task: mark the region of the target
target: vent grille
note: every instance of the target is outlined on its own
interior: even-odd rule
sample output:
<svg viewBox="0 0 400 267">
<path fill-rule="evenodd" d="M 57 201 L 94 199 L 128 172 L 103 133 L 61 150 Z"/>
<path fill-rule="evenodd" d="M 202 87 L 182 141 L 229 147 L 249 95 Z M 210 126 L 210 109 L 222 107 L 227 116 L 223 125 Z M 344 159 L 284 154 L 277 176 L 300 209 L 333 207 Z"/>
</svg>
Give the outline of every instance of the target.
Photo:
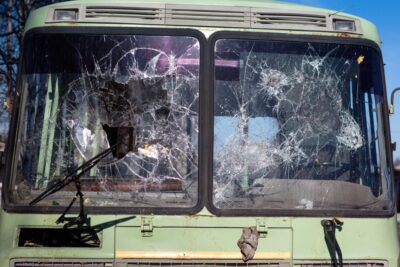
<svg viewBox="0 0 400 267">
<path fill-rule="evenodd" d="M 164 17 L 164 11 L 162 6 L 154 5 L 155 6 L 148 5 L 146 6 L 134 6 L 136 7 L 128 6 L 87 6 L 85 12 L 85 20 L 90 21 L 107 22 L 111 20 L 117 23 L 132 23 L 155 24 L 162 24 L 165 22 Z"/>
<path fill-rule="evenodd" d="M 107 4 L 85 5 L 65 5 L 58 9 L 79 9 L 79 18 L 75 21 L 83 23 L 109 23 L 114 24 L 118 23 L 129 24 L 154 25 L 187 26 L 193 26 L 219 28 L 266 29 L 298 30 L 305 31 L 326 31 L 330 32 L 335 31 L 333 24 L 334 19 L 354 21 L 356 27 L 354 33 L 362 35 L 361 22 L 356 19 L 336 15 L 332 17 L 323 12 L 312 12 L 282 9 L 253 8 L 249 7 L 202 5 L 170 4 L 160 4 L 156 3 L 144 4 Z M 54 20 L 54 13 L 58 8 L 50 8 L 46 20 L 47 23 L 59 23 L 60 21 Z"/>
<path fill-rule="evenodd" d="M 119 267 L 148 266 L 167 266 L 172 267 L 193 266 L 234 267 L 240 267 L 244 266 L 251 267 L 286 267 L 290 266 L 290 261 L 276 261 L 254 260 L 244 263 L 243 261 L 229 260 L 218 260 L 196 261 L 187 260 L 183 261 L 177 260 L 118 260 L 114 263 Z M 12 259 L 9 267 L 90 267 L 110 267 L 114 266 L 113 260 L 102 260 L 76 259 L 72 260 L 60 259 L 59 260 L 53 259 L 20 259 Z M 343 267 L 388 267 L 387 262 L 383 261 L 360 260 L 358 261 L 347 261 L 343 263 Z M 331 267 L 332 263 L 329 261 L 316 261 L 310 262 L 295 262 L 293 266 L 298 267 Z"/>
<path fill-rule="evenodd" d="M 175 5 L 166 5 L 166 23 L 173 25 L 189 25 L 204 26 L 227 27 L 250 27 L 250 8 L 238 8 L 240 7 L 233 8 L 231 6 L 228 10 L 226 7 L 214 6 L 212 8 L 205 6 L 195 6 Z"/>
<path fill-rule="evenodd" d="M 354 262 L 343 262 L 343 267 L 387 267 L 387 263 L 385 262 L 364 261 L 356 261 Z M 331 267 L 333 263 L 329 262 L 305 262 L 303 263 L 295 263 L 294 266 L 297 267 Z"/>
<path fill-rule="evenodd" d="M 152 261 L 137 261 L 133 262 L 131 261 L 123 262 L 125 261 L 118 262 L 119 266 L 128 267 L 135 267 L 139 266 L 143 267 L 152 266 L 157 266 L 180 267 L 188 267 L 192 266 L 195 267 L 199 266 L 210 267 L 253 267 L 289 267 L 290 263 L 287 261 L 278 262 L 280 261 L 255 261 L 253 260 L 245 263 L 242 261 L 222 260 L 216 261 L 209 260 L 207 261 L 183 261 L 185 262 L 179 261 L 158 261 L 160 262 Z"/>
<path fill-rule="evenodd" d="M 72 260 L 67 260 L 61 259 L 57 260 L 53 259 L 49 260 L 43 259 L 17 259 L 11 261 L 10 267 L 113 267 L 113 260 L 88 260 L 84 259 Z"/>
<path fill-rule="evenodd" d="M 188 267 L 192 266 L 223 267 L 243 267 L 289 267 L 290 265 L 289 261 L 263 261 L 255 260 L 245 263 L 243 261 L 231 260 L 218 260 L 196 261 L 187 260 L 183 261 L 177 260 L 126 260 L 118 260 L 114 263 L 119 267 L 135 267 L 140 266 L 144 267 L 149 266 Z M 109 260 L 61 260 L 24 259 L 16 259 L 11 261 L 11 267 L 83 267 L 113 267 L 113 261 Z"/>
<path fill-rule="evenodd" d="M 306 14 L 278 12 L 252 12 L 252 26 L 256 28 L 275 27 L 292 29 L 299 28 L 299 24 L 306 29 L 322 29 L 327 28 L 327 19 L 325 15 L 317 14 Z"/>
</svg>

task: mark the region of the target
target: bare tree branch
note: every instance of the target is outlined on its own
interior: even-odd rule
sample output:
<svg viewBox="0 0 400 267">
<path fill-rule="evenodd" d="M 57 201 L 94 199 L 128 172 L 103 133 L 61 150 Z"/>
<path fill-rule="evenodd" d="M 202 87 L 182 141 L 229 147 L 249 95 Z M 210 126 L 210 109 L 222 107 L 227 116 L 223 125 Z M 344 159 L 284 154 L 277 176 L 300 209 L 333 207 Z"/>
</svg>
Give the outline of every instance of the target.
<svg viewBox="0 0 400 267">
<path fill-rule="evenodd" d="M 0 33 L 0 123 L 4 120 L 5 110 L 3 106 L 3 102 L 8 100 L 13 101 L 12 96 L 14 95 L 16 84 L 16 77 L 17 67 L 19 60 L 20 49 L 23 35 L 24 26 L 29 14 L 34 8 L 38 8 L 47 4 L 63 1 L 64 0 L 0 0 L 0 29 L 3 29 Z"/>
</svg>

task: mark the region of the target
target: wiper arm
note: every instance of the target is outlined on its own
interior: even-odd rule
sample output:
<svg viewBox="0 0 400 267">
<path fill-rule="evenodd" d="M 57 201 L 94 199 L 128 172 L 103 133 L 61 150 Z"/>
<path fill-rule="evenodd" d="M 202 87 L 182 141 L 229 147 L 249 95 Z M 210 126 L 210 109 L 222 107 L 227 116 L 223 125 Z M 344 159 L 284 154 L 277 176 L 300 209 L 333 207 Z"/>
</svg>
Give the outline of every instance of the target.
<svg viewBox="0 0 400 267">
<path fill-rule="evenodd" d="M 67 175 L 60 181 L 56 183 L 47 189 L 29 203 L 30 206 L 34 205 L 49 196 L 59 191 L 74 181 L 76 188 L 77 192 L 75 196 L 69 205 L 56 222 L 58 224 L 64 222 L 65 216 L 72 206 L 78 197 L 80 201 L 80 211 L 78 216 L 74 221 L 78 224 L 83 224 L 87 218 L 84 207 L 84 201 L 83 194 L 81 190 L 81 186 L 80 177 L 95 166 L 104 158 L 112 152 L 119 144 L 119 142 L 111 147 L 105 150 L 87 161 L 78 167 Z"/>
<path fill-rule="evenodd" d="M 70 221 L 69 224 L 73 224 L 82 225 L 86 222 L 87 216 L 86 211 L 85 213 L 84 202 L 83 193 L 81 192 L 81 188 L 80 179 L 77 179 L 73 182 L 75 182 L 77 192 L 76 194 L 68 206 L 58 219 L 56 220 L 56 224 L 58 224 L 62 223 L 67 219 L 65 216 L 73 205 L 77 198 L 79 197 L 80 202 L 80 210 L 78 216 Z"/>
</svg>

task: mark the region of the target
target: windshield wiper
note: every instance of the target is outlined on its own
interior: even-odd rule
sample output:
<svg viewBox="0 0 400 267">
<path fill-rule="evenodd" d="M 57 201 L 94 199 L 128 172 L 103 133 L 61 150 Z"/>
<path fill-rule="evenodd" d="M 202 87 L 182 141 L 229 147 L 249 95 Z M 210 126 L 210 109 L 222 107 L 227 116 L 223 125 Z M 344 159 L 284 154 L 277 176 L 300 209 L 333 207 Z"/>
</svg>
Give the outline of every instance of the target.
<svg viewBox="0 0 400 267">
<path fill-rule="evenodd" d="M 72 224 L 83 225 L 87 219 L 87 215 L 85 211 L 83 194 L 81 190 L 81 184 L 80 177 L 95 166 L 104 158 L 112 152 L 119 144 L 118 143 L 100 153 L 87 161 L 75 169 L 58 182 L 51 186 L 30 202 L 29 205 L 34 205 L 49 196 L 59 191 L 74 181 L 76 188 L 76 194 L 66 209 L 56 221 L 57 224 L 62 223 L 66 220 L 65 216 L 68 212 L 77 199 L 79 198 L 80 211 L 77 217 L 70 220 Z"/>
</svg>

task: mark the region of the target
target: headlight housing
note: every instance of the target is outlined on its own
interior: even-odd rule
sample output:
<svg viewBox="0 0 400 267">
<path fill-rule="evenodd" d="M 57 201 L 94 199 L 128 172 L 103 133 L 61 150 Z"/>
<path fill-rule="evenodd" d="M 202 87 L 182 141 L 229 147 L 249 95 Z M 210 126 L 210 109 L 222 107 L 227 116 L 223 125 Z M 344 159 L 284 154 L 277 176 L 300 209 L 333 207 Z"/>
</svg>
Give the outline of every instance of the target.
<svg viewBox="0 0 400 267">
<path fill-rule="evenodd" d="M 53 19 L 56 21 L 76 21 L 78 18 L 78 9 L 56 9 L 54 12 L 54 14 Z"/>
<path fill-rule="evenodd" d="M 355 32 L 356 31 L 355 22 L 350 20 L 340 20 L 338 19 L 333 21 L 334 30 L 337 31 L 351 32 Z"/>
</svg>

